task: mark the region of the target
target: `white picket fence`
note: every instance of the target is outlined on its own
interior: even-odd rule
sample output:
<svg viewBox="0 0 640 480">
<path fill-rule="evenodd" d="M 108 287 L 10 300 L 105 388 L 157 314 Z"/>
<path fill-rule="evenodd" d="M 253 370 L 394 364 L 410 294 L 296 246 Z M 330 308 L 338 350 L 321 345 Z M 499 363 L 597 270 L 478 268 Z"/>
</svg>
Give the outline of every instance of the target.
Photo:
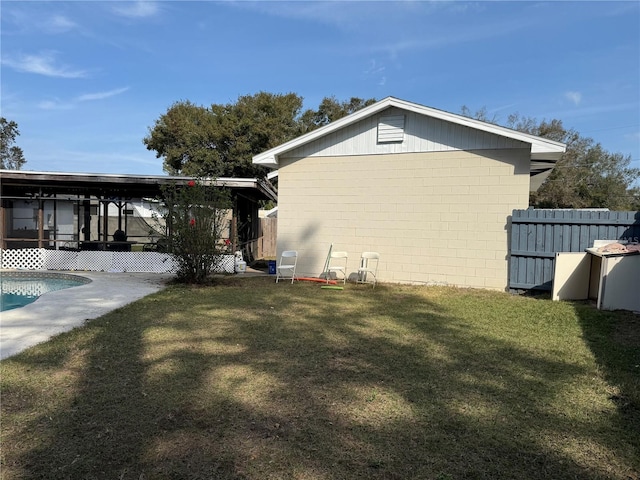
<svg viewBox="0 0 640 480">
<path fill-rule="evenodd" d="M 119 272 L 170 273 L 175 273 L 178 266 L 169 254 L 154 252 L 124 252 L 52 250 L 35 248 L 33 249 L 6 249 L 0 250 L 0 264 L 2 269 L 51 270 L 87 271 Z M 216 273 L 236 273 L 235 255 L 224 254 Z"/>
</svg>

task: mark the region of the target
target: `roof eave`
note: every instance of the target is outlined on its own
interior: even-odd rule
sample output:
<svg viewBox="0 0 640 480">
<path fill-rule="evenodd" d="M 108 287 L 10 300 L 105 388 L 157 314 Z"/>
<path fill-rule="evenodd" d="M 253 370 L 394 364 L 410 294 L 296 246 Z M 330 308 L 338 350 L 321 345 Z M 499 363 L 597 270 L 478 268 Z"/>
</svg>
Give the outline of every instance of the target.
<svg viewBox="0 0 640 480">
<path fill-rule="evenodd" d="M 552 143 L 544 141 L 536 141 L 532 143 L 531 152 L 531 161 L 537 160 L 552 161 L 557 162 L 566 151 L 566 145 L 555 142 Z"/>
<path fill-rule="evenodd" d="M 190 180 L 199 180 L 211 185 L 236 189 L 254 189 L 267 199 L 277 201 L 277 193 L 269 183 L 257 178 L 234 178 L 230 177 L 204 178 L 181 176 L 151 175 L 117 174 L 78 173 L 70 172 L 55 172 L 20 170 L 0 170 L 1 185 L 12 182 L 32 182 L 32 184 L 42 184 L 42 182 L 52 182 L 59 181 L 74 182 L 78 185 L 100 184 L 102 189 L 108 189 L 114 186 L 127 185 L 131 187 L 145 186 L 146 190 L 150 187 L 156 188 L 158 185 L 174 183 L 185 186 Z"/>
<path fill-rule="evenodd" d="M 253 158 L 252 163 L 261 165 L 266 167 L 273 168 L 278 168 L 278 161 L 275 155 L 269 155 L 263 156 L 259 155 L 254 157 Z"/>
</svg>

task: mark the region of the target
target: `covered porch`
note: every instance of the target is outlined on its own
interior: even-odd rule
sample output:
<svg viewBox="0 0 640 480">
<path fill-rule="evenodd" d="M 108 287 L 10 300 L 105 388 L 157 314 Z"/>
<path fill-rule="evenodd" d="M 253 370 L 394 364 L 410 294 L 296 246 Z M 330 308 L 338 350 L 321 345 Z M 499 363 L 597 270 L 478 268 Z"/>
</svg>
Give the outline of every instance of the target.
<svg viewBox="0 0 640 480">
<path fill-rule="evenodd" d="M 0 174 L 0 250 L 39 249 L 80 252 L 163 252 L 163 239 L 167 234 L 159 213 L 159 202 L 163 186 L 172 184 L 185 185 L 195 178 L 183 177 L 16 171 L 2 170 Z M 230 253 L 241 251 L 249 262 L 258 254 L 258 241 L 261 235 L 258 211 L 261 200 L 277 201 L 277 197 L 274 189 L 268 181 L 252 178 L 220 178 L 213 180 L 204 180 L 214 188 L 224 188 L 230 190 L 233 206 L 229 213 L 228 227 L 224 239 Z"/>
</svg>

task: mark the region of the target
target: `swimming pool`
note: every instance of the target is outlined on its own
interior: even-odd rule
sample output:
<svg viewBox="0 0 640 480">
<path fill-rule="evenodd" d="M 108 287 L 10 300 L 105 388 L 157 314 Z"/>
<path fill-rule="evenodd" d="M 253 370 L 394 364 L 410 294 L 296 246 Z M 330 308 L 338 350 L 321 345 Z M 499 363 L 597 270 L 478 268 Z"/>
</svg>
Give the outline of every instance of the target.
<svg viewBox="0 0 640 480">
<path fill-rule="evenodd" d="M 39 272 L 0 272 L 0 312 L 22 307 L 37 300 L 38 297 L 46 293 L 82 285 L 92 282 L 86 278 L 75 275 L 57 273 Z"/>
</svg>

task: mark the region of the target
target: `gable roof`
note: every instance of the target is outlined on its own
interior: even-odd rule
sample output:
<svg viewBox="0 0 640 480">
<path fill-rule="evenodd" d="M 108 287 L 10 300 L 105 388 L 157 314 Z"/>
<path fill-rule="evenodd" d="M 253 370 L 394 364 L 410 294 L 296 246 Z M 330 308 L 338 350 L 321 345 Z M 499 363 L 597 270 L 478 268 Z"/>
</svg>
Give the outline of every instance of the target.
<svg viewBox="0 0 640 480">
<path fill-rule="evenodd" d="M 507 128 L 455 114 L 409 102 L 392 97 L 388 97 L 354 113 L 253 157 L 253 163 L 270 167 L 277 168 L 279 163 L 279 157 L 295 149 L 348 126 L 356 123 L 363 119 L 381 112 L 392 107 L 445 121 L 530 144 L 531 148 L 531 174 L 548 173 L 556 162 L 566 150 L 566 145 L 562 143 L 553 141 Z"/>
</svg>

